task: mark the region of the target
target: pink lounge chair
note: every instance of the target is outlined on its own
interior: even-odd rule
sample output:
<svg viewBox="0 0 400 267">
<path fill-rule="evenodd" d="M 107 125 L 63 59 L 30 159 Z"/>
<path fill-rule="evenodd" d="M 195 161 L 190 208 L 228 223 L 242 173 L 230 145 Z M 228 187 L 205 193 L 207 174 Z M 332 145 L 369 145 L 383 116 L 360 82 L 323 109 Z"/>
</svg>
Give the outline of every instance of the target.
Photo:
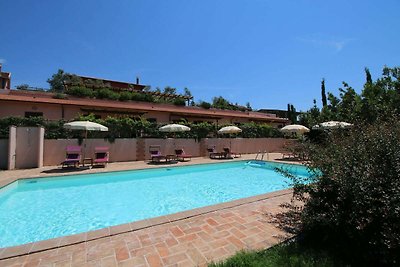
<svg viewBox="0 0 400 267">
<path fill-rule="evenodd" d="M 95 147 L 95 157 L 93 161 L 93 164 L 96 165 L 102 165 L 105 167 L 109 161 L 109 148 L 107 147 Z"/>
<path fill-rule="evenodd" d="M 176 157 L 178 160 L 185 161 L 185 159 L 189 159 L 189 161 L 191 160 L 192 156 L 193 155 L 188 154 L 187 155 L 183 149 L 176 149 L 175 151 Z"/>
<path fill-rule="evenodd" d="M 62 165 L 62 167 L 67 167 L 71 166 L 78 167 L 81 160 L 81 147 L 79 146 L 67 146 L 66 151 L 66 156 L 65 160 L 61 163 Z"/>
<path fill-rule="evenodd" d="M 151 162 L 155 163 L 159 163 L 161 160 L 165 160 L 166 162 L 166 156 L 162 155 L 161 151 L 160 150 L 160 146 L 150 146 L 149 149 L 150 154 L 151 158 Z"/>
</svg>

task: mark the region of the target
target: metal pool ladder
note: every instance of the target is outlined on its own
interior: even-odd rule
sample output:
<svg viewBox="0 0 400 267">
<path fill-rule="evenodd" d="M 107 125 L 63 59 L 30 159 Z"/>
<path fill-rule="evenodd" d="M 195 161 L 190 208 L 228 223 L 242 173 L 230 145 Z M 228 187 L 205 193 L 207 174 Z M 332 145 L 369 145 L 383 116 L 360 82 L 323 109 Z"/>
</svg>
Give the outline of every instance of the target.
<svg viewBox="0 0 400 267">
<path fill-rule="evenodd" d="M 260 149 L 256 155 L 255 160 L 258 160 L 259 155 L 261 157 L 260 160 L 263 160 L 265 155 L 267 152 L 265 149 L 264 152 L 261 152 Z"/>
</svg>

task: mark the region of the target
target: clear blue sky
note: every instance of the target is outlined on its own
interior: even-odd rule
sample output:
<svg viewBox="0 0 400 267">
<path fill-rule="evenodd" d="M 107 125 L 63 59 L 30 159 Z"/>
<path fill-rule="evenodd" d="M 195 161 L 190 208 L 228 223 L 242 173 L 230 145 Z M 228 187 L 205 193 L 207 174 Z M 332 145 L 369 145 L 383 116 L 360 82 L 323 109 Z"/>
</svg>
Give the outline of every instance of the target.
<svg viewBox="0 0 400 267">
<path fill-rule="evenodd" d="M 320 103 L 320 80 L 326 78 L 327 90 L 336 93 L 343 80 L 359 90 L 364 82 L 364 67 L 369 67 L 375 79 L 381 72 L 382 66 L 400 66 L 400 36 L 398 28 L 400 24 L 400 1 L 344 0 L 327 1 L 309 0 L 274 1 L 264 0 L 136 0 L 115 1 L 87 0 L 62 1 L 46 0 L 37 1 L 14 0 L 1 2 L 0 60 L 3 64 L 3 70 L 12 72 L 13 86 L 26 83 L 32 86 L 48 88 L 47 79 L 60 68 L 70 73 L 133 82 L 138 75 L 142 83 L 163 88 L 168 85 L 182 90 L 188 86 L 197 100 L 210 101 L 213 96 L 221 95 L 233 102 L 244 104 L 249 101 L 254 108 L 274 108 L 285 109 L 288 102 L 292 103 L 300 110 L 309 109 L 315 97 Z"/>
</svg>

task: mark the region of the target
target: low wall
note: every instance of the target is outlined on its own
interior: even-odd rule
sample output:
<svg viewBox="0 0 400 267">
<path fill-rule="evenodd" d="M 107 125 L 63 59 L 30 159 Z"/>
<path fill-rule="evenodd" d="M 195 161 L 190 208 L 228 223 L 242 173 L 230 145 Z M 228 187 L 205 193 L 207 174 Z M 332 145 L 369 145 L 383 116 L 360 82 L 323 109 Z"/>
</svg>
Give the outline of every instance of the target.
<svg viewBox="0 0 400 267">
<path fill-rule="evenodd" d="M 0 169 L 7 169 L 8 153 L 8 139 L 0 139 Z"/>
<path fill-rule="evenodd" d="M 283 138 L 254 138 L 250 139 L 244 138 L 220 138 L 202 139 L 199 143 L 194 139 L 175 139 L 171 138 L 163 139 L 117 139 L 112 144 L 102 139 L 88 139 L 86 142 L 85 157 L 94 157 L 94 151 L 96 146 L 105 146 L 109 147 L 110 155 L 110 162 L 134 161 L 137 160 L 150 159 L 149 146 L 160 146 L 161 153 L 165 155 L 174 153 L 175 148 L 183 148 L 187 154 L 191 154 L 193 157 L 208 156 L 207 148 L 215 146 L 217 151 L 223 151 L 223 147 L 231 147 L 232 151 L 243 154 L 254 153 L 261 151 L 274 152 L 281 151 L 284 144 L 291 141 Z M 43 162 L 44 166 L 59 165 L 65 158 L 65 150 L 68 145 L 78 145 L 78 139 L 59 139 L 55 140 L 44 140 L 44 157 Z"/>
<path fill-rule="evenodd" d="M 134 161 L 137 159 L 136 156 L 137 144 L 136 139 L 116 139 L 115 142 L 111 143 L 102 139 L 88 139 L 86 142 L 85 157 L 94 157 L 95 147 L 102 146 L 109 147 L 110 157 L 110 162 L 130 161 Z M 59 139 L 55 140 L 44 140 L 44 157 L 43 162 L 44 166 L 57 165 L 61 163 L 65 158 L 65 153 L 67 145 L 78 145 L 78 139 Z"/>
</svg>

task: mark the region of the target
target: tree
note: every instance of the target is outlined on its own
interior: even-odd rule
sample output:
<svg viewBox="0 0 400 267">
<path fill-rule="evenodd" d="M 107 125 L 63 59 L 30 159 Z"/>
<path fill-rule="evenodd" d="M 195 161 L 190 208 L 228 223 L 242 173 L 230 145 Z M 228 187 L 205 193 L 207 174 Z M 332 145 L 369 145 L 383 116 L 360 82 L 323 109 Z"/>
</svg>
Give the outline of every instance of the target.
<svg viewBox="0 0 400 267">
<path fill-rule="evenodd" d="M 189 97 L 187 98 L 192 98 L 193 97 L 191 92 L 186 86 L 184 89 L 184 96 Z"/>
<path fill-rule="evenodd" d="M 297 113 L 295 108 L 294 105 L 293 105 L 289 103 L 287 106 L 287 117 L 292 123 L 293 124 L 297 123 Z"/>
<path fill-rule="evenodd" d="M 215 97 L 214 96 L 212 105 L 214 108 L 225 109 L 231 109 L 231 103 L 227 100 L 221 96 L 217 97 Z"/>
<path fill-rule="evenodd" d="M 317 109 L 314 102 L 314 107 L 300 116 L 300 121 L 306 125 L 312 126 L 312 123 L 318 123 L 329 120 L 336 120 L 354 123 L 358 121 L 365 123 L 372 123 L 378 119 L 388 118 L 394 115 L 400 116 L 400 67 L 391 68 L 384 66 L 382 76 L 375 81 L 373 81 L 367 67 L 365 70 L 367 78 L 367 82 L 365 83 L 361 94 L 357 94 L 355 90 L 345 82 L 343 82 L 343 88 L 339 88 L 339 98 L 329 91 L 327 99 L 327 104 L 322 108 L 321 112 Z"/>
<path fill-rule="evenodd" d="M 251 111 L 252 109 L 250 102 L 247 102 L 246 104 L 246 108 Z"/>
<path fill-rule="evenodd" d="M 171 94 L 175 95 L 176 93 L 176 88 L 175 88 L 168 86 L 166 88 L 165 86 L 163 93 L 166 94 Z"/>
<path fill-rule="evenodd" d="M 69 74 L 64 72 L 62 69 L 59 69 L 57 73 L 53 74 L 52 77 L 47 80 L 47 81 L 50 85 L 50 91 L 59 93 L 63 93 L 65 88 L 64 87 L 64 82 Z"/>
<path fill-rule="evenodd" d="M 367 67 L 365 67 L 366 81 L 366 83 L 372 84 L 372 77 L 370 71 Z"/>
<path fill-rule="evenodd" d="M 327 100 L 325 88 L 325 79 L 323 78 L 321 82 L 321 89 L 322 101 L 322 105 L 323 107 L 327 106 Z"/>
</svg>

